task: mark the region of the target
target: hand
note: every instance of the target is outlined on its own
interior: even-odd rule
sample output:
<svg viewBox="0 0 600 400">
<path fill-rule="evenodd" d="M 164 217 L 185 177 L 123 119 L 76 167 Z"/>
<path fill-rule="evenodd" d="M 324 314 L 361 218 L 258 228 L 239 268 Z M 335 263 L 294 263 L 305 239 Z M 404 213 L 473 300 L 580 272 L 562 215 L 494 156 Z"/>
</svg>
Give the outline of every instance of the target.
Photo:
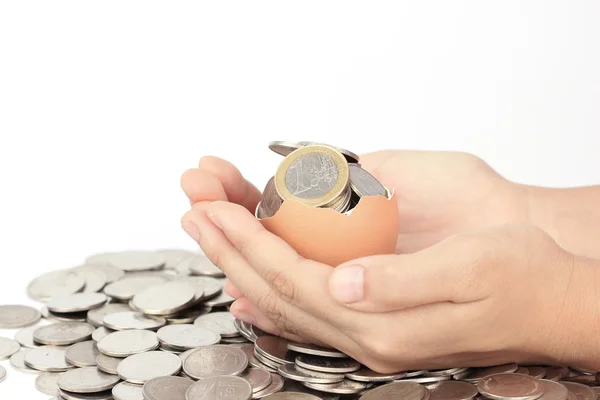
<svg viewBox="0 0 600 400">
<path fill-rule="evenodd" d="M 269 232 L 242 206 L 217 200 L 196 206 L 183 218 L 183 224 L 208 255 L 225 273 L 246 297 L 247 304 L 233 312 L 237 317 L 261 327 L 271 327 L 276 333 L 294 340 L 298 337 L 337 348 L 377 372 L 499 364 L 511 361 L 526 363 L 559 363 L 570 360 L 569 345 L 579 343 L 580 337 L 569 337 L 564 327 L 575 323 L 574 305 L 581 306 L 574 293 L 586 279 L 584 266 L 575 266 L 574 259 L 541 230 L 525 225 L 509 225 L 450 237 L 429 248 L 410 254 L 365 257 L 335 268 L 302 258 L 285 242 Z"/>
</svg>

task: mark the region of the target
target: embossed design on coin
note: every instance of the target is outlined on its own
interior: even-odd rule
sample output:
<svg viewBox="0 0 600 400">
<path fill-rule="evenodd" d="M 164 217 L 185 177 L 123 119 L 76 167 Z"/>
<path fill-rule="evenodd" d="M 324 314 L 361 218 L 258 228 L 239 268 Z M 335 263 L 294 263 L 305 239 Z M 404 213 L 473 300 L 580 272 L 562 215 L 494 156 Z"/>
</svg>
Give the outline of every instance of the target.
<svg viewBox="0 0 600 400">
<path fill-rule="evenodd" d="M 216 376 L 214 377 L 208 377 L 192 384 L 189 388 L 186 394 L 186 400 L 218 400 L 227 398 L 229 400 L 249 400 L 252 396 L 252 389 L 249 383 L 245 380 L 237 376 Z"/>
<path fill-rule="evenodd" d="M 189 354 L 183 364 L 183 370 L 189 376 L 195 379 L 202 379 L 215 376 L 224 375 L 239 375 L 247 368 L 248 361 L 244 352 L 238 348 L 232 347 L 225 345 L 214 345 L 196 349 Z"/>
<path fill-rule="evenodd" d="M 46 273 L 36 278 L 28 285 L 27 290 L 28 296 L 35 300 L 44 302 L 50 300 L 53 296 L 72 294 L 78 292 L 83 289 L 85 282 L 83 279 L 74 272 L 69 270 L 59 270 Z"/>
<path fill-rule="evenodd" d="M 168 325 L 158 330 L 157 335 L 158 338 L 161 343 L 175 349 L 182 350 L 186 350 L 198 347 L 211 345 L 219 343 L 221 339 L 220 335 L 208 329 L 189 324 Z"/>
<path fill-rule="evenodd" d="M 32 307 L 21 305 L 0 305 L 0 329 L 13 329 L 26 327 L 39 321 L 41 317 L 40 311 Z"/>
<path fill-rule="evenodd" d="M 92 325 L 82 322 L 61 322 L 50 325 L 42 326 L 33 332 L 33 337 L 34 341 L 43 344 L 58 346 L 65 345 L 70 345 L 81 341 L 85 341 L 91 338 L 91 335 L 95 329 Z"/>
<path fill-rule="evenodd" d="M 159 351 L 150 351 L 133 355 L 124 359 L 117 367 L 118 376 L 122 379 L 131 383 L 143 384 L 152 379 L 164 376 L 175 375 L 179 373 L 181 369 L 182 363 L 178 356 L 167 352 Z"/>
<path fill-rule="evenodd" d="M 543 392 L 543 387 L 540 381 L 533 376 L 514 373 L 502 373 L 484 377 L 478 382 L 477 387 L 478 391 L 485 396 L 491 399 L 500 400 L 535 400 L 542 396 Z"/>
<path fill-rule="evenodd" d="M 84 367 L 70 370 L 62 374 L 57 381 L 58 387 L 63 390 L 76 393 L 95 393 L 111 389 L 119 382 L 119 377 L 114 375 L 107 374 L 94 367 Z"/>
<path fill-rule="evenodd" d="M 159 342 L 155 332 L 144 330 L 124 330 L 111 333 L 103 338 L 97 343 L 97 347 L 100 352 L 106 355 L 114 357 L 125 357 L 139 353 L 149 351 L 158 348 Z"/>
<path fill-rule="evenodd" d="M 190 379 L 182 377 L 172 376 L 165 376 L 152 379 L 145 383 L 143 387 L 143 395 L 145 400 L 181 400 L 185 399 L 185 395 L 190 386 L 195 382 Z"/>
</svg>

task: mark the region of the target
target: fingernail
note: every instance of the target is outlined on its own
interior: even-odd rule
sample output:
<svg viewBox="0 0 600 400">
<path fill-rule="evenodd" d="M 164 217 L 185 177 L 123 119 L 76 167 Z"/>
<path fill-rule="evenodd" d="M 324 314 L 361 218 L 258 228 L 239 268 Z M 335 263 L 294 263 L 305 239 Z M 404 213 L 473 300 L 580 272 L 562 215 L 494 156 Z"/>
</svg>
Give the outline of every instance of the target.
<svg viewBox="0 0 600 400">
<path fill-rule="evenodd" d="M 214 211 L 209 209 L 206 213 L 208 217 L 215 225 L 221 229 L 223 229 L 221 222 L 218 215 Z"/>
<path fill-rule="evenodd" d="M 330 290 L 333 297 L 338 301 L 342 303 L 354 303 L 362 300 L 364 289 L 364 268 L 360 266 L 353 266 L 337 267 L 333 273 L 330 282 Z"/>
<path fill-rule="evenodd" d="M 200 232 L 198 226 L 192 221 L 188 221 L 183 224 L 183 228 L 186 233 L 194 240 L 199 243 L 200 236 Z"/>
</svg>

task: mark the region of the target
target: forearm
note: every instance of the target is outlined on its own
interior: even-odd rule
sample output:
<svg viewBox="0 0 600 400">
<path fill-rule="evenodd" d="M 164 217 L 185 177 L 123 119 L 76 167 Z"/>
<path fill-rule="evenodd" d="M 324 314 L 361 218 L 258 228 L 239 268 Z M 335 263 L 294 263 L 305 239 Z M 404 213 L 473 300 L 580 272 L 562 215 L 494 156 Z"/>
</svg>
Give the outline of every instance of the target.
<svg viewBox="0 0 600 400">
<path fill-rule="evenodd" d="M 600 260 L 600 186 L 595 186 L 561 189 L 531 187 L 524 187 L 527 193 L 529 214 L 530 221 L 544 230 L 562 247 L 572 253 Z"/>
</svg>

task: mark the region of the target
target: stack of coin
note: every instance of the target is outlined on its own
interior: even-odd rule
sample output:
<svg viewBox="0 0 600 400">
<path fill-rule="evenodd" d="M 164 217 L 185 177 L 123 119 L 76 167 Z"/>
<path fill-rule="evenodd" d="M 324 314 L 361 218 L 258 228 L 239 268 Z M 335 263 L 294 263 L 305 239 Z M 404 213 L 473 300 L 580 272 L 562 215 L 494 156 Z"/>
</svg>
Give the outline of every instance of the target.
<svg viewBox="0 0 600 400">
<path fill-rule="evenodd" d="M 459 366 L 442 370 L 400 371 L 384 374 L 376 373 L 337 349 L 293 342 L 267 333 L 248 323 L 235 319 L 228 309 L 233 300 L 223 292 L 223 274 L 203 255 L 184 250 L 119 252 L 93 255 L 81 266 L 47 273 L 34 279 L 26 289 L 30 297 L 42 303 L 39 308 L 21 305 L 0 305 L 0 329 L 14 329 L 13 337 L 0 337 L 0 360 L 10 359 L 12 369 L 38 375 L 35 384 L 38 391 L 55 399 L 175 400 L 248 399 L 290 400 L 345 399 L 379 400 L 391 399 L 432 400 L 595 400 L 600 388 L 597 372 L 574 367 L 507 364 L 474 368 Z M 0 366 L 0 383 L 7 378 L 6 368 Z"/>
<path fill-rule="evenodd" d="M 284 157 L 274 176 L 270 178 L 263 191 L 262 197 L 256 211 L 256 217 L 260 219 L 273 216 L 284 201 L 292 199 L 313 207 L 331 208 L 342 213 L 348 212 L 357 205 L 360 197 L 379 195 L 389 197 L 389 190 L 375 178 L 361 167 L 358 156 L 353 152 L 326 144 L 311 142 L 303 142 L 293 143 L 277 141 L 270 143 L 269 148 Z"/>
</svg>

